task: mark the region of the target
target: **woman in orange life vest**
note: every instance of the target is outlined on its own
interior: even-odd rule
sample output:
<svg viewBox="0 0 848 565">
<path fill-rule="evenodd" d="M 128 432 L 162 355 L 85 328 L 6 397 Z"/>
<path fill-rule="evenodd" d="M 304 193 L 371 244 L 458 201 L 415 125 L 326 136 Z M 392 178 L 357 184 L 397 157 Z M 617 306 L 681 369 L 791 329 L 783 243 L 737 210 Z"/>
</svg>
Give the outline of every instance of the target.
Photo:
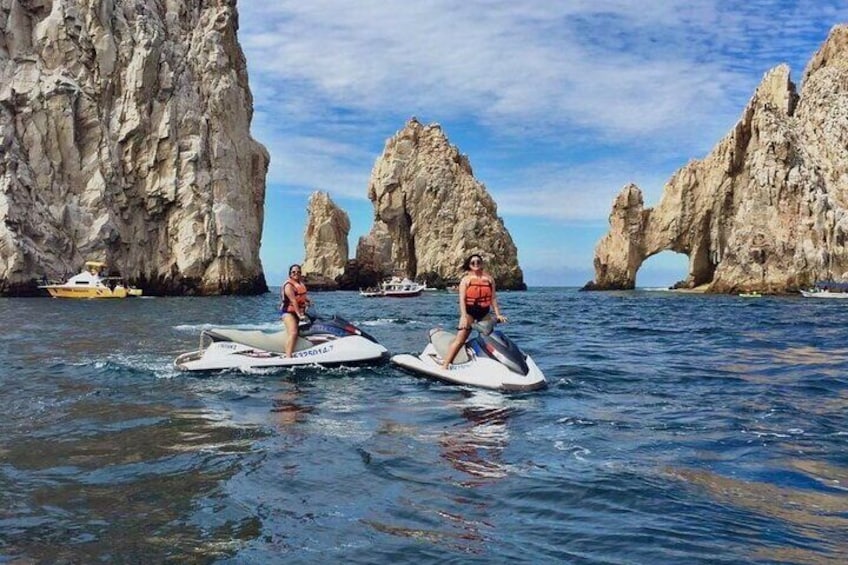
<svg viewBox="0 0 848 565">
<path fill-rule="evenodd" d="M 311 302 L 307 294 L 307 289 L 301 278 L 301 266 L 295 263 L 289 267 L 289 277 L 285 282 L 281 290 L 281 301 L 280 310 L 282 314 L 282 319 L 287 331 L 287 338 L 285 346 L 286 356 L 291 358 L 299 334 L 298 330 L 300 321 L 306 317 L 306 309 Z"/>
<path fill-rule="evenodd" d="M 465 260 L 462 268 L 468 272 L 462 279 L 459 286 L 459 297 L 460 317 L 456 337 L 450 346 L 448 354 L 443 361 L 442 368 L 447 369 L 468 337 L 470 332 L 472 323 L 481 320 L 487 316 L 493 307 L 497 322 L 508 322 L 507 317 L 501 314 L 497 299 L 494 279 L 487 273 L 483 271 L 483 258 L 478 254 L 473 254 Z"/>
</svg>

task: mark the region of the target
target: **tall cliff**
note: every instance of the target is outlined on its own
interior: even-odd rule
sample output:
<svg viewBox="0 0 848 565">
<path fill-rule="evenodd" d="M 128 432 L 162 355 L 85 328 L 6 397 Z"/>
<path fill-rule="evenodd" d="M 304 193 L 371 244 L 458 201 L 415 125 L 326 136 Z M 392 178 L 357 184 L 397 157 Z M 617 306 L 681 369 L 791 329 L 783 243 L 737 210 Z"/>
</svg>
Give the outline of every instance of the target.
<svg viewBox="0 0 848 565">
<path fill-rule="evenodd" d="M 348 236 L 350 229 L 350 221 L 348 215 L 334 203 L 327 192 L 316 191 L 309 198 L 307 226 L 305 232 L 306 257 L 302 266 L 304 273 L 309 273 L 321 275 L 332 280 L 344 272 L 349 253 Z"/>
<path fill-rule="evenodd" d="M 32 294 L 32 278 L 78 271 L 85 259 L 103 260 L 151 293 L 253 293 L 267 290 L 259 257 L 268 153 L 249 136 L 252 105 L 244 56 L 237 40 L 238 19 L 234 0 L 120 0 L 0 0 L 0 220 L 0 294 Z"/>
<path fill-rule="evenodd" d="M 401 271 L 412 277 L 434 274 L 444 279 L 457 279 L 462 275 L 461 265 L 468 255 L 478 251 L 486 261 L 488 270 L 494 277 L 500 289 L 526 289 L 518 262 L 516 248 L 502 220 L 497 214 L 497 206 L 482 184 L 474 178 L 468 158 L 451 145 L 438 124 L 424 126 L 413 117 L 398 133 L 387 141 L 383 154 L 374 164 L 367 194 L 374 205 L 375 219 L 371 233 L 360 241 L 357 251 L 357 262 L 375 262 L 377 267 L 386 272 Z"/>
<path fill-rule="evenodd" d="M 666 249 L 685 254 L 690 258 L 686 287 L 702 286 L 712 292 L 755 290 L 770 292 L 791 291 L 820 279 L 842 279 L 848 276 L 848 64 L 848 26 L 836 26 L 807 66 L 799 95 L 784 64 L 767 72 L 733 130 L 702 161 L 693 161 L 676 172 L 666 185 L 658 206 L 644 209 L 641 191 L 633 185 L 625 187 L 614 203 L 608 234 L 599 242 L 595 254 L 595 280 L 586 287 L 596 289 L 633 289 L 637 271 L 645 259 Z"/>
</svg>

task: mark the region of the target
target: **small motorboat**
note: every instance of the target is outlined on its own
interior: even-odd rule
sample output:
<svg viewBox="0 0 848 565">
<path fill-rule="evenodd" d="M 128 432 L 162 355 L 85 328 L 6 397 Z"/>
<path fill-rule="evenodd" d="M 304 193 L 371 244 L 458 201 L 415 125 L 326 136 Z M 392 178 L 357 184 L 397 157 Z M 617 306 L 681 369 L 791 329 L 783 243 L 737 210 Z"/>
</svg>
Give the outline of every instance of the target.
<svg viewBox="0 0 848 565">
<path fill-rule="evenodd" d="M 126 298 L 132 296 L 142 296 L 142 291 L 125 283 L 121 277 L 107 276 L 107 263 L 96 261 L 87 261 L 79 274 L 71 277 L 65 282 L 50 283 L 39 286 L 47 291 L 53 298 L 97 299 L 106 298 Z"/>
<path fill-rule="evenodd" d="M 800 291 L 803 296 L 809 298 L 840 299 L 848 299 L 848 283 L 832 281 L 818 281 L 812 288 Z"/>
<path fill-rule="evenodd" d="M 473 326 L 477 331 L 477 335 L 469 339 L 459 351 L 447 371 L 441 367 L 443 359 L 455 337 L 454 333 L 438 328 L 429 330 L 429 342 L 420 355 L 400 354 L 392 357 L 391 362 L 406 370 L 454 384 L 467 385 L 503 391 L 528 391 L 543 388 L 547 385 L 546 378 L 530 356 L 521 351 L 516 344 L 500 331 L 494 329 L 494 323 L 490 318 Z"/>
<path fill-rule="evenodd" d="M 285 328 L 273 331 L 218 328 L 204 330 L 201 334 L 201 344 L 198 350 L 180 354 L 173 363 L 178 369 L 189 371 L 205 371 L 229 369 L 247 369 L 278 368 L 311 365 L 331 366 L 364 364 L 385 361 L 389 352 L 371 336 L 340 317 L 324 318 L 316 314 L 310 317 L 309 322 L 301 327 L 292 357 L 285 357 L 285 346 L 287 335 Z"/>
</svg>

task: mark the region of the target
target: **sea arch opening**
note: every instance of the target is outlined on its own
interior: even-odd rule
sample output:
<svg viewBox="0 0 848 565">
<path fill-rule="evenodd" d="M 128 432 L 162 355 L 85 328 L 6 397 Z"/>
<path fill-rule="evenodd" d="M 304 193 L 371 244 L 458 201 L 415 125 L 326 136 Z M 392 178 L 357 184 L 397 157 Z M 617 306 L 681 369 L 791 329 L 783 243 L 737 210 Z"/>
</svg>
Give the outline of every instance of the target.
<svg viewBox="0 0 848 565">
<path fill-rule="evenodd" d="M 640 266 L 636 274 L 635 281 L 636 288 L 671 288 L 676 284 L 687 279 L 689 272 L 689 257 L 685 254 L 667 250 L 646 258 Z"/>
</svg>

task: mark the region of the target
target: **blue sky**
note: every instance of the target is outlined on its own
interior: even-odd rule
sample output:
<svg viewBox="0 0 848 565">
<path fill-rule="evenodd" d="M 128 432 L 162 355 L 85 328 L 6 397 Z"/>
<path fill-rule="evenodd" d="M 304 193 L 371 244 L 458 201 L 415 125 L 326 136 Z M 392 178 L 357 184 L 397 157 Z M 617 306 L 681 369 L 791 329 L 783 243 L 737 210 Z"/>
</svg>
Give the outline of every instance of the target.
<svg viewBox="0 0 848 565">
<path fill-rule="evenodd" d="M 794 82 L 800 83 L 805 66 L 835 24 L 848 22 L 848 5 L 842 0 L 750 0 L 742 3 L 723 0 L 424 1 L 239 0 L 239 38 L 246 55 L 255 110 L 252 133 L 271 152 L 261 256 L 269 284 L 278 285 L 290 263 L 303 261 L 307 200 L 312 191 L 324 190 L 349 214 L 351 254 L 371 226 L 374 210 L 366 195 L 370 173 L 386 142 L 414 115 L 423 123 L 440 123 L 452 144 L 469 156 L 476 178 L 487 186 L 515 242 L 527 285 L 581 285 L 592 278 L 593 247 L 606 231 L 611 202 L 624 185 L 633 181 L 643 190 L 648 207 L 657 204 L 665 181 L 689 160 L 703 158 L 735 123 L 765 72 L 782 62 L 790 65 Z M 638 286 L 668 285 L 686 276 L 686 257 L 667 252 L 648 260 L 637 275 Z"/>
</svg>

